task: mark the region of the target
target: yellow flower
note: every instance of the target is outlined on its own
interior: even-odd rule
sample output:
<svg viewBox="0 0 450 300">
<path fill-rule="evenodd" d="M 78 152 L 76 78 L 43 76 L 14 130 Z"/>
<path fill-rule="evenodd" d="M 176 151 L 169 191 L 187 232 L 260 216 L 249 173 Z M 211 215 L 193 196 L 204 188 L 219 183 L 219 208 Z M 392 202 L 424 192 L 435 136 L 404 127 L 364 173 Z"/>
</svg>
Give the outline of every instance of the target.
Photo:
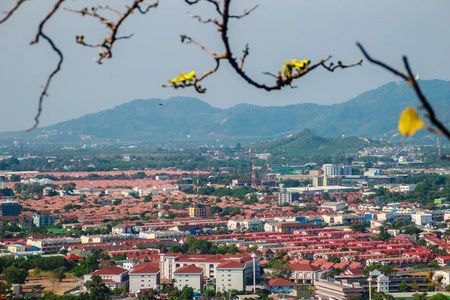
<svg viewBox="0 0 450 300">
<path fill-rule="evenodd" d="M 309 60 L 303 60 L 299 62 L 298 63 L 296 59 L 293 59 L 291 64 L 298 70 L 301 70 L 307 68 L 310 62 Z"/>
<path fill-rule="evenodd" d="M 283 63 L 285 63 L 282 67 L 284 76 L 287 78 L 293 77 L 292 76 L 292 70 L 295 69 L 298 71 L 307 69 L 310 62 L 309 60 L 302 60 L 298 62 L 296 59 L 292 59 L 291 62 L 286 61 Z"/>
<path fill-rule="evenodd" d="M 191 71 L 190 73 L 186 74 L 185 74 L 181 72 L 178 77 L 175 78 L 169 81 L 169 82 L 174 84 L 182 82 L 186 82 L 194 80 L 195 76 L 195 71 Z"/>
<path fill-rule="evenodd" d="M 425 126 L 425 124 L 418 114 L 417 109 L 412 107 L 407 107 L 401 114 L 400 116 L 398 125 L 399 131 L 402 135 L 408 136 L 412 136 L 413 135 L 419 130 Z"/>
</svg>

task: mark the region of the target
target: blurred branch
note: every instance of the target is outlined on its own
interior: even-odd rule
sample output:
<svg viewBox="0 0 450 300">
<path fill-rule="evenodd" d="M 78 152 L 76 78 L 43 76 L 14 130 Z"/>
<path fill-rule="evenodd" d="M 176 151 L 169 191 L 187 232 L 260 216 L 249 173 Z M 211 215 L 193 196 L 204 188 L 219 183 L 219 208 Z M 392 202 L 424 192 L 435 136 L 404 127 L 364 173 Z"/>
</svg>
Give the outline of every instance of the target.
<svg viewBox="0 0 450 300">
<path fill-rule="evenodd" d="M 44 18 L 39 25 L 37 33 L 34 40 L 32 40 L 30 44 L 35 44 L 39 42 L 39 38 L 41 37 L 47 41 L 50 45 L 53 51 L 56 52 L 59 58 L 57 65 L 48 77 L 39 97 L 38 106 L 38 111 L 34 118 L 35 124 L 30 128 L 26 131 L 30 131 L 34 129 L 38 126 L 40 117 L 42 110 L 43 101 L 45 96 L 49 96 L 47 94 L 48 89 L 53 78 L 60 70 L 64 59 L 62 52 L 57 48 L 52 39 L 45 34 L 43 30 L 48 20 L 56 13 L 60 6 L 65 0 L 58 0 L 48 14 Z"/>
<path fill-rule="evenodd" d="M 423 107 L 427 112 L 426 116 L 432 125 L 433 125 L 437 128 L 428 127 L 427 129 L 432 132 L 444 135 L 450 140 L 450 131 L 446 127 L 437 117 L 435 113 L 434 109 L 426 97 L 423 93 L 418 82 L 415 78 L 411 69 L 410 65 L 406 56 L 403 57 L 403 63 L 407 73 L 403 73 L 384 63 L 371 57 L 360 43 L 357 43 L 357 45 L 367 60 L 383 68 L 397 76 L 401 77 L 405 81 L 412 87 Z"/>
<path fill-rule="evenodd" d="M 109 6 L 101 6 L 93 7 L 89 10 L 85 8 L 81 10 L 65 9 L 68 11 L 79 13 L 83 16 L 87 15 L 96 18 L 108 28 L 110 32 L 109 36 L 100 43 L 96 44 L 87 44 L 84 40 L 84 36 L 79 34 L 76 38 L 76 42 L 84 46 L 99 48 L 100 54 L 96 62 L 101 64 L 103 59 L 112 57 L 112 48 L 117 40 L 132 38 L 132 34 L 127 36 L 118 36 L 118 31 L 125 20 L 135 11 L 137 11 L 142 14 L 146 14 L 149 10 L 158 6 L 158 0 L 154 3 L 148 3 L 144 0 L 133 0 L 131 5 L 126 7 L 126 9 L 123 13 Z M 40 21 L 36 35 L 30 44 L 37 44 L 41 38 L 47 41 L 54 52 L 58 55 L 59 59 L 55 69 L 50 73 L 40 94 L 38 102 L 38 110 L 34 118 L 35 124 L 26 131 L 34 130 L 38 125 L 42 110 L 44 99 L 48 94 L 48 90 L 53 78 L 61 69 L 64 59 L 62 51 L 58 48 L 50 37 L 44 33 L 44 28 L 47 22 L 53 17 L 65 0 L 57 0 L 45 17 Z M 27 0 L 18 0 L 15 4 L 5 15 L 0 21 L 1 24 L 7 21 Z M 108 11 L 120 16 L 116 21 L 112 21 L 98 13 L 99 10 Z"/>
<path fill-rule="evenodd" d="M 157 7 L 159 3 L 158 0 L 154 3 L 148 3 L 144 0 L 134 0 L 131 6 L 128 6 L 126 10 L 123 13 L 109 6 L 102 6 L 92 7 L 89 9 L 86 7 L 80 10 L 78 10 L 67 8 L 65 10 L 76 13 L 78 13 L 82 16 L 89 16 L 98 19 L 103 24 L 104 24 L 109 31 L 109 36 L 105 38 L 102 42 L 95 44 L 86 43 L 83 35 L 76 35 L 76 42 L 83 46 L 94 48 L 99 48 L 99 58 L 94 60 L 99 64 L 102 64 L 103 59 L 107 59 L 112 58 L 113 54 L 112 50 L 115 43 L 118 40 L 131 38 L 134 35 L 123 36 L 119 37 L 118 34 L 120 27 L 127 18 L 135 11 L 145 14 L 151 9 Z M 104 10 L 112 12 L 119 15 L 119 18 L 115 21 L 113 21 L 104 16 L 99 13 L 99 10 Z"/>
<path fill-rule="evenodd" d="M 204 24 L 211 24 L 215 25 L 220 33 L 221 42 L 224 48 L 223 54 L 217 54 L 209 50 L 202 44 L 192 38 L 185 35 L 181 36 L 182 42 L 192 43 L 213 57 L 216 63 L 213 68 L 205 72 L 203 75 L 188 82 L 175 82 L 171 81 L 172 85 L 163 85 L 163 87 L 183 88 L 193 86 L 198 91 L 203 92 L 207 89 L 202 88 L 199 83 L 208 76 L 218 71 L 221 59 L 227 61 L 238 75 L 249 84 L 259 89 L 263 89 L 267 91 L 279 90 L 287 86 L 292 87 L 293 81 L 304 76 L 318 67 L 322 67 L 326 70 L 332 72 L 337 69 L 342 69 L 357 66 L 362 64 L 362 60 L 356 63 L 344 65 L 339 61 L 336 66 L 331 63 L 327 66 L 326 62 L 332 57 L 320 60 L 316 63 L 311 65 L 309 60 L 303 60 L 300 62 L 292 61 L 291 63 L 285 62 L 284 71 L 277 71 L 277 76 L 267 72 L 263 74 L 269 74 L 276 78 L 276 82 L 273 84 L 260 83 L 247 74 L 244 69 L 244 65 L 245 59 L 250 55 L 248 42 L 244 48 L 242 58 L 237 59 L 232 52 L 228 36 L 228 24 L 230 19 L 240 19 L 245 17 L 252 13 L 257 7 L 256 6 L 249 10 L 245 10 L 241 15 L 234 15 L 230 14 L 230 8 L 231 0 L 223 0 L 222 3 L 217 0 L 204 0 L 202 1 L 213 5 L 218 15 L 217 18 L 202 20 L 201 16 L 193 15 L 189 15 Z M 185 0 L 188 5 L 194 5 L 203 0 Z"/>
<path fill-rule="evenodd" d="M 0 24 L 1 24 L 8 20 L 15 12 L 21 5 L 26 1 L 28 0 L 18 0 L 14 6 L 8 11 L 6 12 L 5 16 L 1 19 L 0 20 Z"/>
</svg>

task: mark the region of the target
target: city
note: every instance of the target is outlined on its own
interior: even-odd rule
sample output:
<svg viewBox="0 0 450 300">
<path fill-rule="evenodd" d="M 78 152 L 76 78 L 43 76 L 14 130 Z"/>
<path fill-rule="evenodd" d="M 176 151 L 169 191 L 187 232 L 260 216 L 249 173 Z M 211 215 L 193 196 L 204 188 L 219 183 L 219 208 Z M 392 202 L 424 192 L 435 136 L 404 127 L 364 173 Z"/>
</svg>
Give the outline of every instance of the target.
<svg viewBox="0 0 450 300">
<path fill-rule="evenodd" d="M 269 154 L 250 153 L 240 161 L 244 169 L 250 161 L 250 170 L 246 173 L 232 167 L 195 169 L 187 171 L 176 168 L 112 171 L 1 171 L 1 237 L 2 287 L 18 296 L 34 297 L 50 293 L 78 297 L 104 283 L 105 293 L 114 297 L 161 298 L 165 297 L 283 299 L 287 298 L 358 299 L 392 296 L 398 298 L 445 293 L 450 289 L 450 230 L 447 225 L 450 218 L 448 198 L 449 169 L 434 167 L 417 148 L 364 149 L 351 157 L 351 164 L 315 163 L 267 163 Z M 2 163 L 16 169 L 33 161 L 40 162 L 39 157 L 27 154 L 18 160 L 4 152 Z M 232 159 L 226 155 L 228 149 L 208 151 L 208 161 L 212 164 Z M 118 159 L 131 163 L 136 155 L 131 154 Z M 58 166 L 58 154 L 47 160 Z M 83 161 L 95 169 L 91 160 Z M 369 154 L 374 163 L 366 163 Z M 71 159 L 75 169 L 77 159 Z M 379 157 L 390 161 L 377 161 Z"/>
</svg>

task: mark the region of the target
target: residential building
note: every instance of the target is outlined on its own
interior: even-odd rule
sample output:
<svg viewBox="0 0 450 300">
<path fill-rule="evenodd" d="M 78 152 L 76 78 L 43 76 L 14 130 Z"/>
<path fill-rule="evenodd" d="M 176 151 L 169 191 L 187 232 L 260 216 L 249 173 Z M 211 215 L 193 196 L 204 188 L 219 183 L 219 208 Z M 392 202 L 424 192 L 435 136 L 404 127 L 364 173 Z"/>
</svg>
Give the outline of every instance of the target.
<svg viewBox="0 0 450 300">
<path fill-rule="evenodd" d="M 316 290 L 316 294 L 319 299 L 345 300 L 351 297 L 356 296 L 362 296 L 364 289 L 360 285 L 358 281 L 352 284 L 343 284 L 341 283 L 318 279 L 314 283 Z"/>
<path fill-rule="evenodd" d="M 92 273 L 85 275 L 81 283 L 84 288 L 84 284 L 91 279 L 92 275 L 99 275 L 102 279 L 106 286 L 111 289 L 118 288 L 126 287 L 128 291 L 129 279 L 128 270 L 115 266 L 109 266 L 102 269 L 96 271 Z"/>
<path fill-rule="evenodd" d="M 251 179 L 253 178 L 248 178 L 246 179 L 233 179 L 232 182 L 231 187 L 251 186 L 264 187 L 274 187 L 278 184 L 277 183 L 276 179 L 266 178 L 259 178 Z"/>
<path fill-rule="evenodd" d="M 181 290 L 186 286 L 192 287 L 194 291 L 198 291 L 199 292 L 203 291 L 203 276 L 204 272 L 202 268 L 197 267 L 193 265 L 188 265 L 177 269 L 174 273 L 175 284 L 178 289 Z"/>
<path fill-rule="evenodd" d="M 298 193 L 292 193 L 280 192 L 278 195 L 278 204 L 280 205 L 287 204 L 291 205 L 293 201 L 298 201 L 300 197 L 299 198 L 300 194 Z"/>
<path fill-rule="evenodd" d="M 71 246 L 81 244 L 81 239 L 74 237 L 62 237 L 46 238 L 32 237 L 27 238 L 27 245 L 35 246 L 39 248 L 46 253 L 58 253 L 62 248 L 67 249 Z"/>
<path fill-rule="evenodd" d="M 274 293 L 289 293 L 293 290 L 297 288 L 296 284 L 290 281 L 280 278 L 275 279 L 271 280 L 267 283 L 266 283 L 264 288 L 268 290 L 269 292 Z"/>
<path fill-rule="evenodd" d="M 323 209 L 325 209 L 333 211 L 343 211 L 346 209 L 347 205 L 346 203 L 340 202 L 326 202 L 322 204 L 321 204 L 320 208 Z"/>
<path fill-rule="evenodd" d="M 348 175 L 352 175 L 352 166 L 344 165 L 324 164 L 323 167 L 324 175 L 327 176 L 331 176 Z"/>
<path fill-rule="evenodd" d="M 216 291 L 226 291 L 230 290 L 235 289 L 240 291 L 245 289 L 245 281 L 244 274 L 245 264 L 233 261 L 226 261 L 219 264 L 216 268 Z"/>
<path fill-rule="evenodd" d="M 37 227 L 42 227 L 51 226 L 53 223 L 52 216 L 48 214 L 46 214 L 36 213 L 33 217 L 33 224 Z"/>
<path fill-rule="evenodd" d="M 291 277 L 295 282 L 305 284 L 314 284 L 314 281 L 318 279 L 320 277 L 320 273 L 322 269 L 316 266 L 310 264 L 302 263 L 300 264 L 290 264 L 290 266 L 293 272 Z"/>
<path fill-rule="evenodd" d="M 17 216 L 19 216 L 20 212 L 20 206 L 18 201 L 0 201 L 0 217 Z"/>
<path fill-rule="evenodd" d="M 248 220 L 229 220 L 227 226 L 228 230 L 235 230 L 239 229 L 243 230 L 245 229 L 254 230 L 263 228 L 263 221 L 259 219 L 252 219 Z"/>
<path fill-rule="evenodd" d="M 132 226 L 128 225 L 118 224 L 120 225 L 113 226 L 112 229 L 112 233 L 115 234 L 131 234 L 133 233 Z"/>
<path fill-rule="evenodd" d="M 129 291 L 133 293 L 139 292 L 140 290 L 147 289 L 152 289 L 159 290 L 160 286 L 160 270 L 158 264 L 152 263 L 144 263 L 135 267 L 129 274 Z"/>
<path fill-rule="evenodd" d="M 338 176 L 318 176 L 313 178 L 313 185 L 314 187 L 327 186 L 338 186 L 342 185 L 342 177 Z"/>
<path fill-rule="evenodd" d="M 193 206 L 189 207 L 189 217 L 194 218 L 209 218 L 210 216 L 210 208 L 209 206 L 205 206 L 199 203 L 198 204 Z"/>
<path fill-rule="evenodd" d="M 422 225 L 431 223 L 433 221 L 432 214 L 424 213 L 420 213 L 416 214 L 411 214 L 411 219 L 413 223 L 420 226 Z"/>
</svg>

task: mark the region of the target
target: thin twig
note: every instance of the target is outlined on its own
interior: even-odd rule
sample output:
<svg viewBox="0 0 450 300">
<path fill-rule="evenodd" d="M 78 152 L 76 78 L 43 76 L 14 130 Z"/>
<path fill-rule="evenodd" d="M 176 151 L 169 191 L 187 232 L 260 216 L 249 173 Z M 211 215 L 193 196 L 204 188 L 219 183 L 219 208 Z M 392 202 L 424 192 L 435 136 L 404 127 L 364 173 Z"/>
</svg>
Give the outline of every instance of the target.
<svg viewBox="0 0 450 300">
<path fill-rule="evenodd" d="M 1 24 L 8 20 L 15 12 L 21 5 L 27 1 L 28 0 L 18 0 L 14 6 L 8 11 L 6 12 L 5 16 L 1 19 L 0 20 L 0 24 Z"/>
<path fill-rule="evenodd" d="M 199 82 L 206 77 L 205 74 L 209 75 L 216 72 L 218 68 L 220 60 L 226 60 L 239 76 L 249 84 L 259 89 L 263 89 L 267 91 L 279 90 L 285 87 L 293 87 L 292 84 L 293 81 L 304 76 L 318 67 L 321 66 L 328 71 L 332 72 L 338 68 L 342 69 L 361 65 L 362 61 L 354 64 L 345 65 L 340 62 L 336 65 L 326 65 L 326 63 L 331 57 L 324 60 L 323 59 L 316 63 L 311 65 L 308 63 L 306 67 L 300 69 L 289 66 L 290 70 L 286 73 L 278 71 L 276 76 L 266 71 L 265 74 L 269 74 L 277 79 L 275 84 L 270 85 L 258 82 L 246 74 L 244 67 L 245 60 L 249 54 L 248 43 L 243 51 L 243 57 L 238 60 L 233 54 L 228 36 L 228 24 L 230 19 L 240 19 L 247 16 L 255 10 L 258 6 L 256 6 L 249 10 L 245 10 L 241 15 L 230 15 L 230 8 L 231 0 L 226 0 L 222 1 L 222 6 L 220 6 L 220 2 L 215 0 L 203 0 L 203 1 L 214 5 L 219 16 L 220 22 L 216 18 L 204 20 L 199 16 L 195 15 L 189 15 L 202 23 L 212 23 L 217 26 L 224 49 L 224 54 L 218 55 L 205 47 L 205 46 L 192 38 L 185 35 L 182 36 L 182 42 L 186 41 L 194 44 L 210 55 L 216 60 L 216 64 L 214 68 L 206 72 L 202 76 L 197 78 L 194 82 L 186 82 L 169 85 L 163 85 L 164 87 L 183 88 L 193 86 L 198 90 Z M 185 0 L 190 6 L 198 3 L 202 0 Z M 204 92 L 205 88 L 200 90 Z"/>
<path fill-rule="evenodd" d="M 134 11 L 138 11 L 142 14 L 146 14 L 151 9 L 157 7 L 159 3 L 158 0 L 154 3 L 151 4 L 147 3 L 143 0 L 134 0 L 133 4 L 127 7 L 126 11 L 122 13 L 119 11 L 108 6 L 102 6 L 92 7 L 90 11 L 87 7 L 80 10 L 66 8 L 65 10 L 72 12 L 81 14 L 83 16 L 89 16 L 97 19 L 106 26 L 110 33 L 101 43 L 94 44 L 86 43 L 84 39 L 84 35 L 76 35 L 76 42 L 82 46 L 99 49 L 99 58 L 95 60 L 98 64 L 102 64 L 103 60 L 112 58 L 113 54 L 113 47 L 116 41 L 118 40 L 131 38 L 133 35 L 124 36 L 118 37 L 118 32 L 120 27 L 123 23 Z M 99 9 L 111 11 L 119 15 L 119 18 L 114 22 L 103 16 L 98 13 Z M 144 10 L 141 5 L 145 6 Z"/>
<path fill-rule="evenodd" d="M 31 41 L 31 44 L 35 44 L 39 42 L 39 38 L 41 37 L 47 41 L 50 45 L 54 52 L 58 53 L 59 59 L 57 65 L 48 77 L 44 87 L 40 95 L 38 103 L 38 111 L 34 118 L 35 123 L 32 127 L 27 130 L 28 132 L 34 129 L 38 126 L 39 122 L 40 115 L 41 115 L 44 98 L 47 94 L 48 89 L 53 78 L 60 70 L 64 59 L 62 52 L 58 49 L 50 37 L 47 36 L 43 31 L 45 25 L 48 20 L 54 15 L 61 5 L 65 0 L 58 0 L 56 4 L 54 5 L 52 9 L 42 21 L 38 27 L 38 30 L 35 39 Z"/>
<path fill-rule="evenodd" d="M 435 112 L 433 108 L 423 93 L 411 70 L 408 60 L 406 56 L 403 57 L 404 66 L 408 73 L 409 77 L 408 81 L 413 88 L 417 95 L 424 108 L 428 112 L 427 116 L 431 123 L 434 124 L 450 141 L 450 132 L 436 116 Z"/>
<path fill-rule="evenodd" d="M 426 126 L 426 129 L 434 133 L 442 134 L 446 136 L 450 141 L 450 132 L 440 120 L 438 119 L 432 106 L 422 91 L 419 84 L 416 80 L 414 76 L 406 56 L 403 57 L 404 66 L 406 70 L 406 74 L 399 71 L 390 66 L 385 63 L 375 59 L 371 57 L 360 43 L 357 44 L 364 56 L 371 62 L 387 70 L 395 75 L 400 77 L 407 82 L 413 89 L 422 105 L 422 106 L 427 112 L 426 116 L 429 120 L 431 124 L 438 128 L 438 130 L 429 126 Z"/>
</svg>

